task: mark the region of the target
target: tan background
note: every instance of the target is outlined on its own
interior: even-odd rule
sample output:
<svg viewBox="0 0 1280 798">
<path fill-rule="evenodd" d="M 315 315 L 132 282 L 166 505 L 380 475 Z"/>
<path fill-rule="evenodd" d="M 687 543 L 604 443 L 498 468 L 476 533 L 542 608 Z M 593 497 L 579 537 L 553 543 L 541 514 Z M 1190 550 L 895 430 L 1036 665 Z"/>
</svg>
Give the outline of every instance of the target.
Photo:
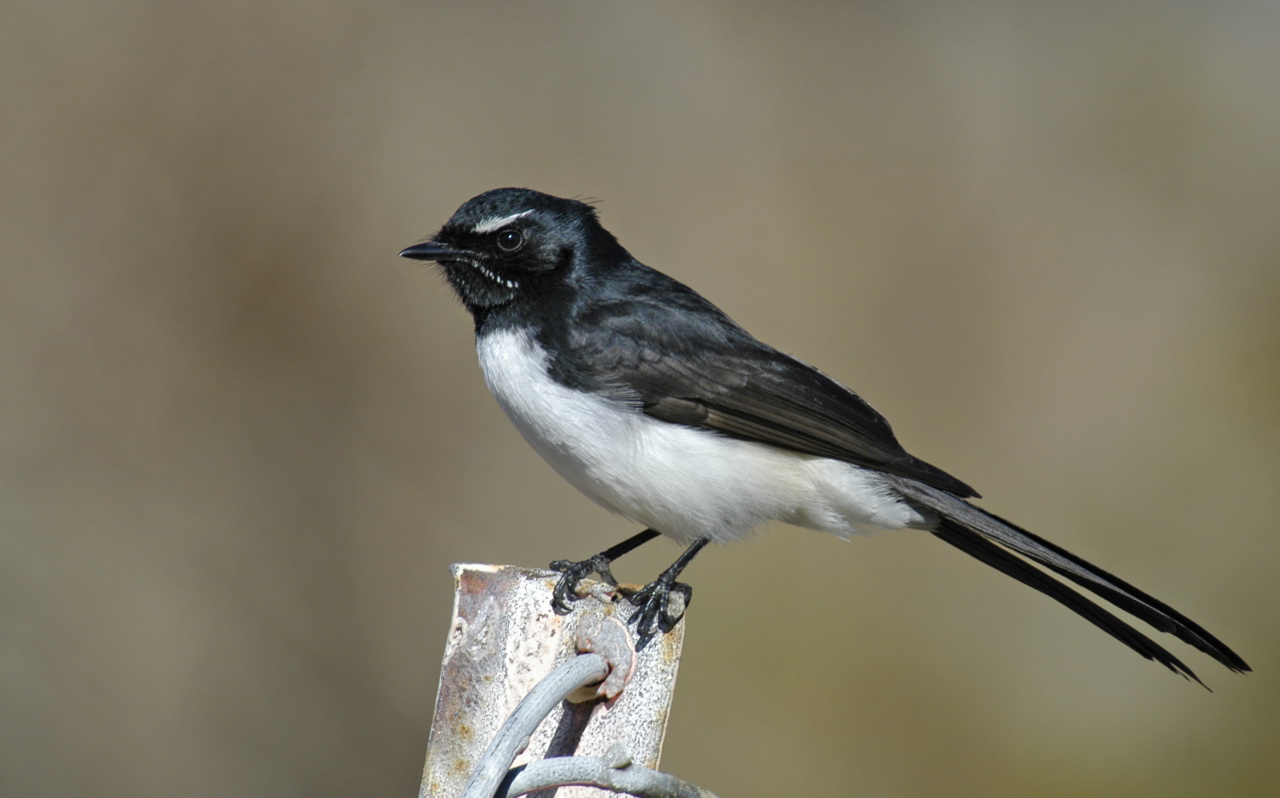
<svg viewBox="0 0 1280 798">
<path fill-rule="evenodd" d="M 604 221 L 639 258 L 699 288 L 761 337 L 847 381 L 890 417 L 907 447 L 979 487 L 993 508 L 1152 591 L 1220 634 L 1259 670 L 1242 678 L 1170 640 L 1215 690 L 1212 695 L 1140 659 L 1058 606 L 919 533 L 845 543 L 787 527 L 703 555 L 687 574 L 698 590 L 664 767 L 726 796 L 1266 796 L 1280 784 L 1278 522 L 1280 511 L 1280 10 L 1270 3 L 828 3 L 18 2 L 0 10 L 0 603 L 0 795 L 405 796 L 415 794 L 449 607 L 452 560 L 533 564 L 590 554 L 636 530 L 576 495 L 526 448 L 482 389 L 467 319 L 429 266 L 397 260 L 396 251 L 432 232 L 470 195 L 504 184 L 599 198 Z M 648 579 L 678 552 L 662 542 L 620 564 L 623 578 Z"/>
</svg>

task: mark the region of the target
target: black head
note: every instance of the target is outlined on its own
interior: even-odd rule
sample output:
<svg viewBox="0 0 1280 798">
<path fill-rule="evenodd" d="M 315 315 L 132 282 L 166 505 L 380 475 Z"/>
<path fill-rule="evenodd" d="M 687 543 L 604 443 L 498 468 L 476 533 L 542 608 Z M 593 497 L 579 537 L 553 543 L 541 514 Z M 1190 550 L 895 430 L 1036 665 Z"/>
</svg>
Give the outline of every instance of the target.
<svg viewBox="0 0 1280 798">
<path fill-rule="evenodd" d="M 438 262 L 459 298 L 477 318 L 493 309 L 525 298 L 547 293 L 550 288 L 566 283 L 582 264 L 607 262 L 606 258 L 630 258 L 611 235 L 600 226 L 593 207 L 580 201 L 555 197 L 527 189 L 503 188 L 482 193 L 463 204 L 432 239 L 401 251 L 400 256 Z"/>
</svg>

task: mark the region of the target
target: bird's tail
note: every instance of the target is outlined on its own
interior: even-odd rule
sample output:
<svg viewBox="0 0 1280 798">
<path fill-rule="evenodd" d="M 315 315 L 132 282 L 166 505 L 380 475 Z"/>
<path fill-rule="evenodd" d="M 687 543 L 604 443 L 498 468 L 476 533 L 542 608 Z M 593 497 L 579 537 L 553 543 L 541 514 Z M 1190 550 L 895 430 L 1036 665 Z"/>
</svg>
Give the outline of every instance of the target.
<svg viewBox="0 0 1280 798">
<path fill-rule="evenodd" d="M 1084 588 L 1161 631 L 1173 635 L 1210 656 L 1234 672 L 1247 672 L 1251 670 L 1241 657 L 1198 624 L 1162 602 L 1054 544 L 946 492 L 908 478 L 889 476 L 893 486 L 909 501 L 940 520 L 929 531 L 942 540 L 1065 605 L 1141 655 L 1204 685 L 1191 669 L 1157 643 L 1075 590 L 1012 553 L 1016 552 Z"/>
</svg>

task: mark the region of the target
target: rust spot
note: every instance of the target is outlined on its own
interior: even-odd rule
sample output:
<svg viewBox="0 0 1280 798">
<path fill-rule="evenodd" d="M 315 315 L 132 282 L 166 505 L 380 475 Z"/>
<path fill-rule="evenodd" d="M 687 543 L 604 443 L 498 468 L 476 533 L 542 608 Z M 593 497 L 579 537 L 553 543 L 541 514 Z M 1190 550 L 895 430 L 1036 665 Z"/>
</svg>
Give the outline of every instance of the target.
<svg viewBox="0 0 1280 798">
<path fill-rule="evenodd" d="M 485 587 L 492 582 L 493 575 L 482 571 L 468 570 L 460 572 L 458 579 L 460 592 L 468 594 L 480 593 L 484 591 Z"/>
</svg>

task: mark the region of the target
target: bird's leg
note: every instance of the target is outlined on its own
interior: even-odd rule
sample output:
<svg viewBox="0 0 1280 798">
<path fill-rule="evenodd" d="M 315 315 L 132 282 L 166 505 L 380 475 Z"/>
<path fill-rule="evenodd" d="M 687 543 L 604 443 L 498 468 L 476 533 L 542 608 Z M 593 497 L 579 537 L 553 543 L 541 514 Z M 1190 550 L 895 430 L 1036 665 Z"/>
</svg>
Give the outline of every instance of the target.
<svg viewBox="0 0 1280 798">
<path fill-rule="evenodd" d="M 590 574 L 595 573 L 602 577 L 605 582 L 616 587 L 618 582 L 611 572 L 610 566 L 613 561 L 643 544 L 659 536 L 659 533 L 651 529 L 647 529 L 583 561 L 558 560 L 550 564 L 549 568 L 563 574 L 554 588 L 552 602 L 553 607 L 558 613 L 565 614 L 571 610 L 572 603 L 578 599 L 577 588 L 578 582 Z"/>
<path fill-rule="evenodd" d="M 637 623 L 637 631 L 641 638 L 651 637 L 660 629 L 664 632 L 670 632 L 681 619 L 692 598 L 692 589 L 690 585 L 675 580 L 702 548 L 710 542 L 708 538 L 699 538 L 668 568 L 656 579 L 627 599 L 639 609 L 632 619 Z M 672 618 L 669 607 L 671 593 L 682 595 L 683 607 L 678 615 Z"/>
</svg>

